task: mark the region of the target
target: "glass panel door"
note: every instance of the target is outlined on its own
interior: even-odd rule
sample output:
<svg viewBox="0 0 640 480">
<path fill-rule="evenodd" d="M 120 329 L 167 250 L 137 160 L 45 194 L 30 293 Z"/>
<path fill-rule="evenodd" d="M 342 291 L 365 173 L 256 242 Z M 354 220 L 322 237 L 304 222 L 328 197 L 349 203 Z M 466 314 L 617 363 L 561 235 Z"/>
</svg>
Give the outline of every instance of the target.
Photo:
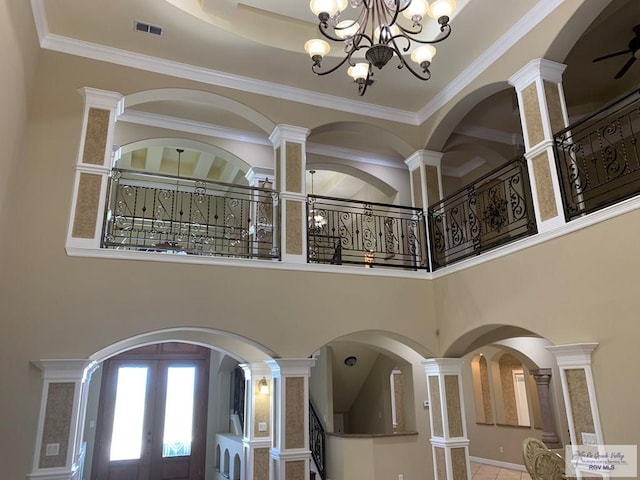
<svg viewBox="0 0 640 480">
<path fill-rule="evenodd" d="M 115 404 L 110 453 L 110 461 L 139 459 L 141 457 L 145 406 L 147 388 L 148 366 L 123 366 L 118 369 L 117 378 Z"/>
<path fill-rule="evenodd" d="M 169 367 L 167 373 L 166 399 L 162 453 L 163 458 L 182 456 L 187 456 L 191 454 L 191 449 L 193 425 L 193 414 L 196 370 L 195 366 L 182 366 L 178 367 Z"/>
</svg>

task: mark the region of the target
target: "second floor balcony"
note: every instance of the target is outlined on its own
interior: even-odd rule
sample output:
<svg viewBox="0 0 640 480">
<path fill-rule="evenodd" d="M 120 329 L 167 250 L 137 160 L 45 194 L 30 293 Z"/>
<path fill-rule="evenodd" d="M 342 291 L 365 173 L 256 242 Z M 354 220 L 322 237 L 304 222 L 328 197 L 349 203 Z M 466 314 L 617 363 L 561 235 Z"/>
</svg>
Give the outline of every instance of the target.
<svg viewBox="0 0 640 480">
<path fill-rule="evenodd" d="M 317 195 L 306 195 L 305 221 L 300 227 L 303 233 L 307 263 L 334 266 L 352 266 L 399 269 L 409 271 L 435 271 L 536 234 L 538 221 L 533 204 L 530 160 L 520 155 L 469 183 L 426 209 L 373 201 Z M 269 181 L 257 187 L 114 167 L 111 173 L 101 246 L 106 249 L 272 261 L 282 261 L 282 232 L 286 224 L 282 219 L 280 194 Z M 555 135 L 555 163 L 562 194 L 565 222 L 569 222 L 637 195 L 640 190 L 640 152 L 637 143 L 640 126 L 640 92 L 635 91 Z"/>
</svg>

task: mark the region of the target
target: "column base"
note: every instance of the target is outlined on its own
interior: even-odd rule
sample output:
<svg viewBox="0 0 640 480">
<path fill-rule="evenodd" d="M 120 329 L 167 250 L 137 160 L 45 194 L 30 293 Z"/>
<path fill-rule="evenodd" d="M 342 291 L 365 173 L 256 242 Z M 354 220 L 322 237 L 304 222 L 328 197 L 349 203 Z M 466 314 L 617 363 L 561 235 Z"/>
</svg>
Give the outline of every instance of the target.
<svg viewBox="0 0 640 480">
<path fill-rule="evenodd" d="M 468 448 L 469 440 L 465 438 L 449 439 L 436 437 L 432 437 L 430 441 L 432 445 L 432 450 L 434 461 L 434 475 L 436 480 L 471 480 L 471 473 Z"/>
</svg>

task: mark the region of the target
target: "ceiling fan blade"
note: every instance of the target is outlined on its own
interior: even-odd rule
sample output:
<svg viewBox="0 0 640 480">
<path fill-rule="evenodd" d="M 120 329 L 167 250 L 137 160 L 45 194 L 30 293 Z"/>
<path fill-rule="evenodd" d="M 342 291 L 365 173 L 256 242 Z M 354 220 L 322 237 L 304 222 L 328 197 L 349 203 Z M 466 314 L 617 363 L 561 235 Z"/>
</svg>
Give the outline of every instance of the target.
<svg viewBox="0 0 640 480">
<path fill-rule="evenodd" d="M 625 54 L 629 53 L 633 53 L 632 52 L 631 48 L 626 50 L 613 53 L 593 59 L 592 62 L 596 62 L 614 57 Z"/>
<path fill-rule="evenodd" d="M 617 79 L 621 78 L 629 69 L 636 60 L 636 58 L 632 56 L 622 68 L 616 75 L 614 78 Z"/>
</svg>

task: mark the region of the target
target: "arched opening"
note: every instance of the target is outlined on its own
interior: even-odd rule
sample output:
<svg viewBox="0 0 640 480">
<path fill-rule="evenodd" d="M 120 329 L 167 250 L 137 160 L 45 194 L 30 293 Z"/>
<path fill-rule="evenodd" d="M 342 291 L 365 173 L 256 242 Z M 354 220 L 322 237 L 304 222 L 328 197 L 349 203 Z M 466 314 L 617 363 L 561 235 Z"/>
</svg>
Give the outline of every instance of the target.
<svg viewBox="0 0 640 480">
<path fill-rule="evenodd" d="M 244 381 L 236 379 L 239 363 L 253 360 L 257 362 L 270 358 L 260 346 L 235 335 L 202 329 L 174 329 L 148 333 L 107 347 L 93 355 L 101 365 L 93 374 L 89 388 L 84 435 L 86 444 L 85 471 L 93 471 L 93 476 L 111 478 L 115 475 L 125 475 L 133 468 L 139 472 L 138 478 L 163 479 L 170 473 L 188 479 L 206 467 L 228 473 L 230 468 L 229 451 L 234 455 L 234 472 L 241 471 L 242 436 L 243 421 L 233 422 L 234 417 L 241 418 L 244 408 Z"/>
<path fill-rule="evenodd" d="M 470 441 L 470 455 L 479 463 L 503 462 L 521 464 L 522 452 L 521 445 L 525 438 L 547 439 L 555 435 L 560 443 L 550 448 L 558 448 L 569 441 L 567 433 L 568 425 L 565 410 L 559 371 L 555 358 L 547 349 L 551 342 L 526 329 L 504 325 L 487 325 L 467 332 L 454 341 L 448 350 L 449 356 L 458 356 L 463 359 L 462 377 L 468 437 Z M 537 379 L 543 371 L 550 374 L 550 381 L 545 388 L 540 388 Z M 541 409 L 543 401 L 547 407 Z"/>
<path fill-rule="evenodd" d="M 233 480 L 240 480 L 241 476 L 241 462 L 240 455 L 236 454 L 234 455 L 233 474 Z"/>
</svg>

